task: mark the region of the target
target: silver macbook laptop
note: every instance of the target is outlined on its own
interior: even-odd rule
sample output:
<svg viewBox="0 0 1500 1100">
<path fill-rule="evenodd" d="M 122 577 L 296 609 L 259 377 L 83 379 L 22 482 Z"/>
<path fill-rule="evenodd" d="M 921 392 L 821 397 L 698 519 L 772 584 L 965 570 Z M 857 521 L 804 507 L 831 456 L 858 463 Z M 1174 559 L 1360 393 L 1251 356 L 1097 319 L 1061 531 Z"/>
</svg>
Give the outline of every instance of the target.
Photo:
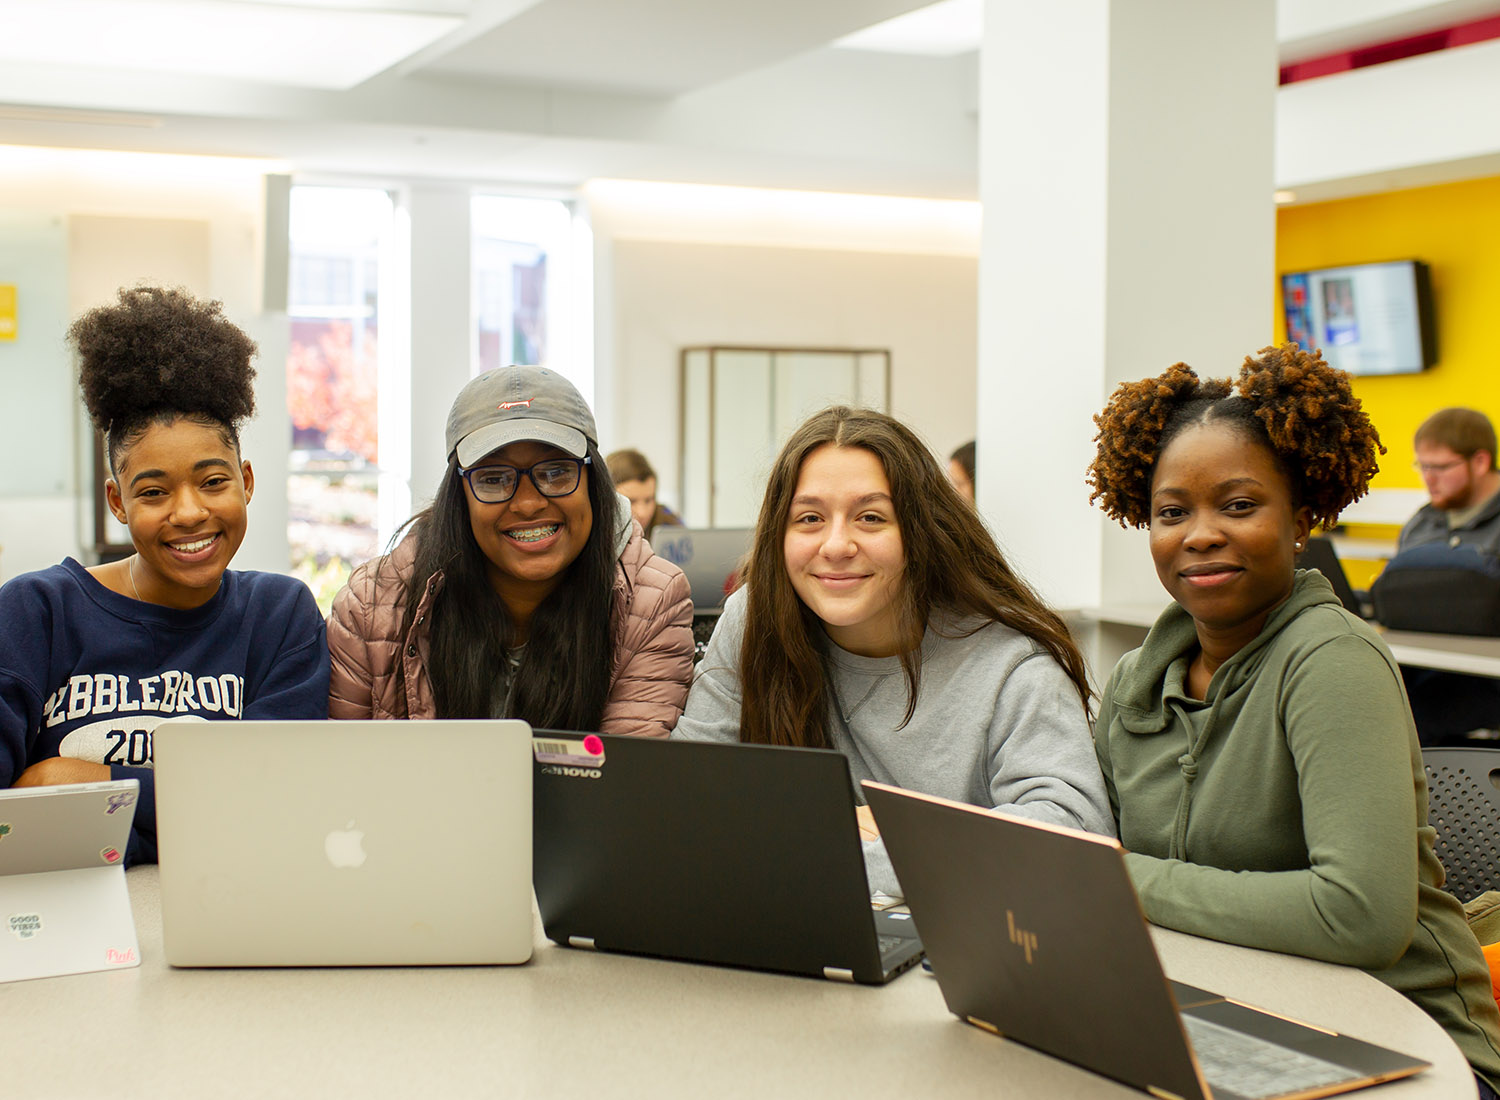
<svg viewBox="0 0 1500 1100">
<path fill-rule="evenodd" d="M 1268 1012 L 1165 978 L 1118 843 L 1113 839 L 1007 816 L 866 781 L 863 785 L 950 1012 L 973 1024 L 1161 1097 L 1189 1100 L 1259 1100 L 1329 1096 L 1418 1073 L 1428 1062 Z"/>
<path fill-rule="evenodd" d="M 139 781 L 133 779 L 86 784 L 0 790 L 0 933 L 0 982 L 136 966 L 141 958 L 122 864 L 138 798 Z"/>
<path fill-rule="evenodd" d="M 754 533 L 753 529 L 729 528 L 698 529 L 681 527 L 656 527 L 650 542 L 656 553 L 681 568 L 689 581 L 695 615 L 719 610 L 737 583 L 741 564 L 750 549 Z"/>
<path fill-rule="evenodd" d="M 167 961 L 176 966 L 276 966 L 521 963 L 531 956 L 533 937 L 531 894 L 531 732 L 522 721 L 312 721 L 164 723 L 154 733 L 162 919 Z"/>
</svg>

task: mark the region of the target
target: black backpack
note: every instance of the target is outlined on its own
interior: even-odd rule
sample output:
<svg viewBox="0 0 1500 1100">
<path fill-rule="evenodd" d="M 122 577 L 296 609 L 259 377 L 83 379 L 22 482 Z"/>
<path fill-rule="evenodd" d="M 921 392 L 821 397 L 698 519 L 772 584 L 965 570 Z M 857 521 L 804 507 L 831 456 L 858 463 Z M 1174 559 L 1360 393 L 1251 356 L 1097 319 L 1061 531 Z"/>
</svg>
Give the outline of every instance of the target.
<svg viewBox="0 0 1500 1100">
<path fill-rule="evenodd" d="M 1470 544 L 1449 545 L 1445 542 L 1430 542 L 1400 552 L 1391 558 L 1370 589 L 1376 620 L 1390 629 L 1436 633 L 1490 636 L 1500 636 L 1500 557 Z"/>
</svg>

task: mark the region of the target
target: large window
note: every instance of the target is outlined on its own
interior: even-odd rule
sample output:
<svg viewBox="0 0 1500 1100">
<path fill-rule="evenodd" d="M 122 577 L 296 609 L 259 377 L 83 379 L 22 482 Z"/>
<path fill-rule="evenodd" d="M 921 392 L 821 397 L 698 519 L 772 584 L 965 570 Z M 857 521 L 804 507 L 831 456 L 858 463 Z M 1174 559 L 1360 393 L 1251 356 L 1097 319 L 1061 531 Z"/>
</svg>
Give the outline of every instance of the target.
<svg viewBox="0 0 1500 1100">
<path fill-rule="evenodd" d="M 392 198 L 384 190 L 297 186 L 291 190 L 289 315 L 291 342 L 287 365 L 288 403 L 293 428 L 288 497 L 292 573 L 308 583 L 324 612 L 354 566 L 379 554 L 378 505 L 379 300 L 382 254 L 387 249 L 393 216 Z"/>
<path fill-rule="evenodd" d="M 476 326 L 475 373 L 510 364 L 548 365 L 571 377 L 579 361 L 579 328 L 573 315 L 576 299 L 572 212 L 567 204 L 559 200 L 477 195 L 472 204 L 473 309 Z"/>
</svg>

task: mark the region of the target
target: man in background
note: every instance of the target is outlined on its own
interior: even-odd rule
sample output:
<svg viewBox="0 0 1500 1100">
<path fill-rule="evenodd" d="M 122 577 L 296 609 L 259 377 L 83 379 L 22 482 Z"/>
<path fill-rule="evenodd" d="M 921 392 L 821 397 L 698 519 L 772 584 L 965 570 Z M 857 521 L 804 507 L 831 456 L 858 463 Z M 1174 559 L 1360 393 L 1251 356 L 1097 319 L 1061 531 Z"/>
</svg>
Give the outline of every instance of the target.
<svg viewBox="0 0 1500 1100">
<path fill-rule="evenodd" d="M 1468 408 L 1447 408 L 1433 414 L 1417 428 L 1414 441 L 1418 466 L 1430 499 L 1403 528 L 1398 541 L 1398 551 L 1432 542 L 1445 541 L 1451 545 L 1470 544 L 1500 556 L 1500 473 L 1496 466 L 1496 432 L 1485 414 Z"/>
<path fill-rule="evenodd" d="M 976 502 L 976 441 L 971 440 L 957 448 L 950 456 L 947 471 L 949 480 L 963 497 L 971 503 Z"/>
<path fill-rule="evenodd" d="M 1437 411 L 1418 427 L 1414 439 L 1416 462 L 1430 499 L 1404 526 L 1398 540 L 1397 552 L 1441 541 L 1451 546 L 1470 545 L 1486 553 L 1500 556 L 1500 472 L 1496 469 L 1497 436 L 1489 419 L 1478 410 L 1454 407 Z M 1402 672 L 1422 745 L 1465 743 L 1479 729 L 1489 733 L 1500 728 L 1500 679 L 1404 666 Z"/>
</svg>

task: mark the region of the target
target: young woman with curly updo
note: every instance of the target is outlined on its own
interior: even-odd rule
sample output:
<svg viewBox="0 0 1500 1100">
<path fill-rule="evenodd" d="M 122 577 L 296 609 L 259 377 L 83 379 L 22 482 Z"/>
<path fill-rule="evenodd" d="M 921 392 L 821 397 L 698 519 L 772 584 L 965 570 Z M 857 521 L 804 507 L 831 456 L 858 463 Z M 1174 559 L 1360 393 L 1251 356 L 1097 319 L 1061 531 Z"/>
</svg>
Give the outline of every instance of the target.
<svg viewBox="0 0 1500 1100">
<path fill-rule="evenodd" d="M 1074 828 L 1110 833 L 1113 825 L 1088 731 L 1089 689 L 1083 662 L 1062 621 L 1009 566 L 972 506 L 958 494 L 922 440 L 898 420 L 873 410 L 832 407 L 814 415 L 791 435 L 773 466 L 754 537 L 744 588 L 730 597 L 702 661 L 674 738 L 838 749 L 848 757 L 852 775 Z M 900 892 L 869 810 L 860 808 L 870 886 L 887 894 Z"/>
<path fill-rule="evenodd" d="M 218 302 L 201 302 L 180 291 L 142 287 L 120 292 L 118 303 L 89 311 L 68 333 L 79 353 L 81 390 L 95 426 L 104 433 L 110 474 L 104 489 L 110 510 L 128 528 L 136 552 L 122 560 L 85 568 L 74 560 L 11 579 L 0 594 L 0 786 L 26 786 L 137 778 L 141 788 L 126 862 L 156 860 L 151 733 L 167 717 L 191 715 L 210 720 L 322 717 L 327 708 L 328 662 L 323 621 L 307 586 L 287 576 L 227 569 L 245 534 L 254 473 L 239 451 L 238 426 L 253 413 L 253 341 L 222 315 Z"/>
<path fill-rule="evenodd" d="M 1291 343 L 1246 360 L 1237 383 L 1201 380 L 1182 363 L 1153 378 L 1119 386 L 1100 416 L 1090 483 L 1106 514 L 1126 525 L 1148 528 L 1155 571 L 1175 603 L 1157 620 L 1143 645 L 1120 661 L 1103 694 L 1094 738 L 1130 869 L 1147 916 L 1155 923 L 1203 936 L 1365 968 L 1418 1003 L 1451 1034 L 1483 1082 L 1500 1083 L 1500 1022 L 1483 957 L 1434 854 L 1423 766 L 1397 663 L 1373 629 L 1344 610 L 1321 573 L 1296 570 L 1294 560 L 1315 525 L 1327 526 L 1368 487 L 1381 443 L 1343 374 Z"/>
</svg>

